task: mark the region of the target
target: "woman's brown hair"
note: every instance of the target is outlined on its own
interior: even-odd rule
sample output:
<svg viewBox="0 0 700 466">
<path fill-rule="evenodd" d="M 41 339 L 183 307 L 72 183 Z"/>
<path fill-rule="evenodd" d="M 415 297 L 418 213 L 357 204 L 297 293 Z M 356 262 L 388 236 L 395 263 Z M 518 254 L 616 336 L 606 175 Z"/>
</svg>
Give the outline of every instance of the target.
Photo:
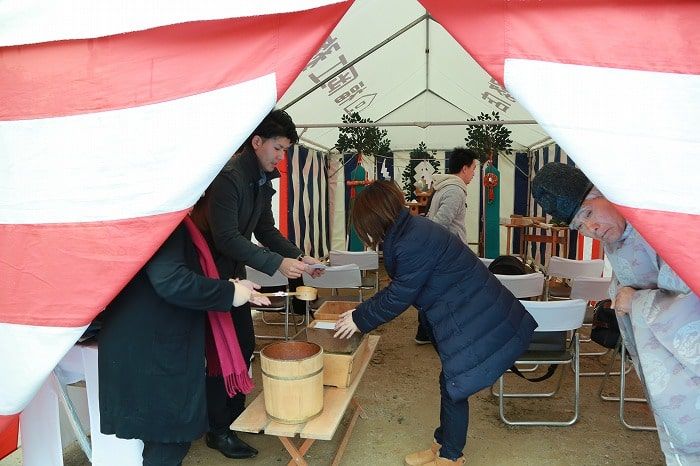
<svg viewBox="0 0 700 466">
<path fill-rule="evenodd" d="M 405 209 L 405 203 L 404 194 L 394 181 L 380 180 L 373 183 L 361 191 L 356 198 L 351 213 L 351 220 L 361 241 L 370 247 L 375 248 L 379 242 L 383 241 L 387 230 L 397 219 L 401 211 Z"/>
</svg>

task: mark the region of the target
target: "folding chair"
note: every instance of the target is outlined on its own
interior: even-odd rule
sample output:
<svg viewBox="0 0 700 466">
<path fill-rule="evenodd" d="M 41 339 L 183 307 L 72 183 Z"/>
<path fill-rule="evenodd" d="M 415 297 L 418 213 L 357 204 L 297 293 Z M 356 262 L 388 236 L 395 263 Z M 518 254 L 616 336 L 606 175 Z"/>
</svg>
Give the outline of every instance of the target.
<svg viewBox="0 0 700 466">
<path fill-rule="evenodd" d="M 625 413 L 624 408 L 625 402 L 639 402 L 643 403 L 647 402 L 646 398 L 626 397 L 626 375 L 631 369 L 626 369 L 626 348 L 622 337 L 620 337 L 608 367 L 601 382 L 598 394 L 601 399 L 605 401 L 619 401 L 619 417 L 622 425 L 630 430 L 639 431 L 656 431 L 658 427 L 652 426 L 634 425 L 629 423 L 625 418 Z M 605 384 L 609 375 L 620 375 L 620 396 L 611 396 L 603 394 Z M 620 356 L 621 363 L 620 374 L 611 372 L 617 354 L 621 355 Z"/>
<path fill-rule="evenodd" d="M 357 265 L 361 272 L 362 281 L 361 290 L 369 290 L 374 289 L 376 293 L 379 289 L 379 256 L 377 251 L 364 251 L 360 252 L 348 251 L 331 250 L 329 256 L 329 266 L 336 266 L 352 264 Z M 373 272 L 373 277 L 368 275 L 368 272 Z"/>
<path fill-rule="evenodd" d="M 504 398 L 545 398 L 554 396 L 560 389 L 563 375 L 565 371 L 561 370 L 559 379 L 555 390 L 551 392 L 505 393 L 504 386 L 505 374 L 500 377 L 498 385 L 499 413 L 501 420 L 508 425 L 518 425 L 567 426 L 574 424 L 578 420 L 579 412 L 580 386 L 579 381 L 579 343 L 577 331 L 583 323 L 587 302 L 577 299 L 575 300 L 546 302 L 536 301 L 521 301 L 530 314 L 534 317 L 538 324 L 536 332 L 549 332 L 572 331 L 572 336 L 570 344 L 562 350 L 552 351 L 526 351 L 514 364 L 539 364 L 560 365 L 571 364 L 575 365 L 574 378 L 574 391 L 573 395 L 574 413 L 572 418 L 561 421 L 539 420 L 516 420 L 508 419 L 505 414 Z"/>
<path fill-rule="evenodd" d="M 570 296 L 570 288 L 568 285 L 552 286 L 553 279 L 560 278 L 569 280 L 584 277 L 601 277 L 605 263 L 602 259 L 588 260 L 574 260 L 553 256 L 549 260 L 547 267 L 547 279 L 545 285 L 545 299 L 548 300 L 552 298 L 559 299 L 568 299 Z"/>
<path fill-rule="evenodd" d="M 313 308 L 316 309 L 324 302 L 329 300 L 336 301 L 354 301 L 363 302 L 361 273 L 358 266 L 354 265 L 349 265 L 339 269 L 327 268 L 324 274 L 317 278 L 315 278 L 305 273 L 303 275 L 303 279 L 304 285 L 313 287 L 319 289 L 329 289 L 333 293 L 339 289 L 353 289 L 357 291 L 357 297 L 352 296 L 348 297 L 342 297 L 335 295 L 328 297 L 319 297 L 313 304 Z M 307 312 L 311 305 L 307 301 Z"/>
<path fill-rule="evenodd" d="M 542 273 L 537 272 L 523 275 L 506 275 L 494 274 L 503 285 L 518 299 L 538 297 L 542 297 L 545 276 Z"/>
<path fill-rule="evenodd" d="M 544 281 L 544 275 L 540 272 L 522 275 L 509 275 L 493 274 L 517 299 L 534 298 L 542 297 Z M 534 367 L 525 369 L 520 368 L 520 372 L 534 372 L 538 367 L 536 364 Z M 492 395 L 496 396 L 497 394 L 492 388 Z"/>
<path fill-rule="evenodd" d="M 262 321 L 268 325 L 284 325 L 284 335 L 255 335 L 259 338 L 268 339 L 281 339 L 288 340 L 298 334 L 298 325 L 304 322 L 303 318 L 299 323 L 294 316 L 292 320 L 294 326 L 295 334 L 291 338 L 289 334 L 290 298 L 286 293 L 285 296 L 270 296 L 271 306 L 257 306 L 251 303 L 251 309 L 262 312 Z M 246 273 L 247 279 L 264 287 L 284 287 L 287 294 L 289 291 L 289 283 L 287 278 L 278 270 L 271 276 L 250 267 L 246 265 Z M 273 322 L 266 320 L 265 314 L 269 312 L 284 313 L 284 322 Z"/>
<path fill-rule="evenodd" d="M 611 277 L 576 277 L 571 280 L 571 291 L 570 295 L 572 299 L 583 299 L 590 303 L 600 301 L 608 298 L 608 292 L 611 281 Z M 591 327 L 593 319 L 593 306 L 589 305 L 584 320 L 584 327 Z M 580 356 L 601 356 L 610 353 L 610 349 L 600 352 L 582 352 Z M 580 376 L 602 376 L 606 372 L 583 372 Z M 586 338 L 580 338 L 580 343 L 587 343 L 591 341 L 590 337 Z M 617 372 L 610 375 L 619 375 Z"/>
</svg>

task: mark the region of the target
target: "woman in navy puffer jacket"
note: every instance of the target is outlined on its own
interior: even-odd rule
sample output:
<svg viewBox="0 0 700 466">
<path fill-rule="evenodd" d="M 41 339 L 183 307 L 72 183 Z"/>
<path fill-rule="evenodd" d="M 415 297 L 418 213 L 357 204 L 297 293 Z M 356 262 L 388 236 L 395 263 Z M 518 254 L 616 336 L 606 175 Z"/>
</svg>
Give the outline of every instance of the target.
<svg viewBox="0 0 700 466">
<path fill-rule="evenodd" d="M 433 448 L 406 456 L 406 465 L 437 465 L 462 464 L 468 423 L 468 397 L 496 381 L 527 348 L 537 323 L 521 304 L 487 269 L 472 251 L 457 237 L 441 226 L 423 217 L 411 216 L 405 207 L 403 193 L 393 181 L 377 181 L 358 194 L 351 215 L 353 223 L 361 240 L 372 248 L 382 241 L 385 267 L 392 280 L 390 284 L 355 309 L 342 315 L 336 326 L 336 336 L 347 337 L 356 331 L 367 332 L 393 319 L 412 305 L 416 307 L 442 363 L 440 378 L 441 403 L 440 426 L 435 430 Z"/>
</svg>

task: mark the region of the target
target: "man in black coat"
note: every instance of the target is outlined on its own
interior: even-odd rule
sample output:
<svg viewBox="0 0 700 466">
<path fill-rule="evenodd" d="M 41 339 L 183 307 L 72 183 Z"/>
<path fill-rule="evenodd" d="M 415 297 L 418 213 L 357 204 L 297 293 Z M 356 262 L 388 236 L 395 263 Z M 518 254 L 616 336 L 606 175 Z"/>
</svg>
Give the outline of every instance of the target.
<svg viewBox="0 0 700 466">
<path fill-rule="evenodd" d="M 245 265 L 272 275 L 278 270 L 289 279 L 299 279 L 304 270 L 316 275 L 320 272 L 312 270 L 307 265 L 318 263 L 316 259 L 304 255 L 301 250 L 283 236 L 276 227 L 272 210 L 272 198 L 275 192 L 271 181 L 281 176 L 276 167 L 291 146 L 299 140 L 295 126 L 290 116 L 282 110 L 274 110 L 264 118 L 245 143 L 243 152 L 235 156 L 215 179 L 206 194 L 207 204 L 208 239 L 215 256 L 220 276 L 228 278 L 245 278 Z M 258 451 L 242 441 L 228 428 L 244 409 L 245 395 L 239 394 L 229 399 L 224 388 L 223 378 L 217 377 L 207 377 L 207 394 L 210 430 L 206 438 L 206 444 L 230 458 L 244 458 L 254 456 Z M 247 304 L 231 311 L 244 359 L 249 362 L 254 350 L 255 339 L 250 306 Z M 252 233 L 263 246 L 251 243 Z"/>
<path fill-rule="evenodd" d="M 227 280 L 207 278 L 203 275 L 197 251 L 185 227 L 182 223 L 147 263 L 108 306 L 103 314 L 103 324 L 99 337 L 99 396 L 102 433 L 127 439 L 136 438 L 144 440 L 143 465 L 179 465 L 187 452 L 191 442 L 208 430 L 205 391 L 205 311 L 228 311 L 234 304 L 239 305 L 251 298 L 250 283 L 235 284 Z"/>
</svg>

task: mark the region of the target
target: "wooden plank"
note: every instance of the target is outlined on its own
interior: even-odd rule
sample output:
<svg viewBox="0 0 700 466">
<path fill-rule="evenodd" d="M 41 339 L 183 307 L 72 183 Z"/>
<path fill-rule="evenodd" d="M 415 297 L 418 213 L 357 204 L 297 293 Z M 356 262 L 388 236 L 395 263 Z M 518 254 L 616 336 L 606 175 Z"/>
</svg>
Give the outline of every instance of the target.
<svg viewBox="0 0 700 466">
<path fill-rule="evenodd" d="M 369 335 L 369 347 L 364 356 L 361 360 L 356 361 L 359 367 L 359 371 L 353 383 L 347 388 L 326 387 L 324 391 L 324 405 L 323 412 L 317 417 L 309 421 L 300 432 L 300 438 L 311 438 L 321 440 L 331 440 L 335 434 L 336 431 L 373 355 L 379 340 L 379 336 L 373 335 Z"/>
<path fill-rule="evenodd" d="M 278 436 L 279 437 L 293 437 L 302 430 L 306 423 L 296 424 L 285 424 L 274 421 L 271 420 L 268 424 L 264 431 L 265 434 Z"/>
<path fill-rule="evenodd" d="M 244 432 L 257 433 L 263 431 L 269 420 L 265 410 L 264 399 L 262 391 L 255 399 L 233 423 L 231 426 L 231 430 Z"/>
</svg>

